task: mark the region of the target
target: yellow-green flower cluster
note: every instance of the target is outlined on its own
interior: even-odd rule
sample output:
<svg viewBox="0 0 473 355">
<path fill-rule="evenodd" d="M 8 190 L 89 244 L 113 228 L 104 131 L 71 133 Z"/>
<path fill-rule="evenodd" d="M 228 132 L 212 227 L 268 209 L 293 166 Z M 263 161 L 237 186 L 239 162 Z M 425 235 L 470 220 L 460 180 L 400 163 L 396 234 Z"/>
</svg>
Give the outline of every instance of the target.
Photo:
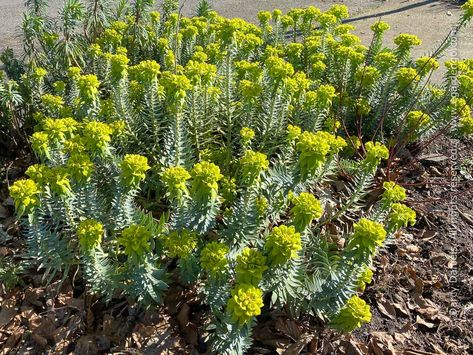
<svg viewBox="0 0 473 355">
<path fill-rule="evenodd" d="M 389 151 L 387 147 L 381 143 L 380 142 L 376 142 L 374 143 L 370 141 L 365 144 L 366 153 L 366 157 L 365 159 L 368 164 L 373 165 L 375 166 L 379 164 L 382 159 L 388 159 L 389 157 Z"/>
<path fill-rule="evenodd" d="M 111 77 L 115 80 L 119 80 L 124 77 L 127 71 L 128 67 L 129 59 L 126 55 L 122 54 L 110 54 L 106 57 L 109 59 L 110 63 L 110 71 Z"/>
<path fill-rule="evenodd" d="M 66 166 L 72 178 L 79 183 L 83 183 L 89 181 L 94 171 L 94 165 L 90 158 L 87 154 L 79 154 L 77 153 L 72 155 L 67 162 Z"/>
<path fill-rule="evenodd" d="M 299 137 L 296 147 L 300 153 L 299 160 L 302 175 L 305 176 L 312 173 L 324 163 L 327 155 L 337 153 L 347 145 L 343 138 L 335 136 L 327 132 L 319 131 L 314 133 L 305 131 Z"/>
<path fill-rule="evenodd" d="M 372 282 L 373 272 L 369 267 L 366 267 L 361 273 L 359 276 L 357 284 L 360 291 L 364 291 L 366 287 L 366 285 Z"/>
<path fill-rule="evenodd" d="M 416 214 L 414 210 L 404 204 L 398 203 L 394 203 L 391 207 L 391 212 L 389 216 L 389 220 L 390 224 L 394 229 L 398 229 L 402 227 L 406 227 L 410 224 L 412 227 L 416 222 Z"/>
<path fill-rule="evenodd" d="M 144 84 L 147 85 L 151 84 L 157 77 L 160 72 L 160 65 L 156 61 L 152 60 L 145 60 L 134 66 L 130 69 L 132 73 L 134 78 Z"/>
<path fill-rule="evenodd" d="M 406 199 L 406 191 L 403 187 L 399 185 L 394 182 L 388 181 L 390 182 L 384 182 L 383 185 L 384 191 L 382 195 L 382 200 L 387 202 L 388 203 L 393 203 L 403 201 Z"/>
<path fill-rule="evenodd" d="M 127 256 L 141 258 L 145 253 L 150 251 L 150 245 L 149 241 L 151 237 L 151 233 L 146 227 L 139 225 L 133 224 L 123 230 L 120 236 L 117 240 L 119 244 L 123 246 L 125 249 L 124 251 Z"/>
<path fill-rule="evenodd" d="M 399 68 L 396 74 L 397 83 L 398 85 L 398 89 L 401 91 L 414 84 L 420 80 L 420 78 L 416 70 L 416 69 L 408 67 L 402 67 L 400 68 Z"/>
<path fill-rule="evenodd" d="M 251 321 L 253 317 L 260 315 L 263 304 L 262 296 L 263 296 L 262 290 L 254 286 L 246 284 L 240 284 L 232 291 L 232 295 L 227 304 L 227 311 L 234 322 L 240 325 L 243 325 Z"/>
<path fill-rule="evenodd" d="M 239 82 L 239 90 L 244 100 L 251 103 L 255 102 L 257 98 L 258 98 L 262 91 L 262 87 L 259 83 L 252 81 L 244 79 Z"/>
<path fill-rule="evenodd" d="M 430 116 L 427 114 L 421 111 L 410 111 L 407 115 L 406 119 L 407 121 L 408 126 L 413 129 L 421 128 L 429 124 L 430 120 Z"/>
<path fill-rule="evenodd" d="M 262 279 L 264 271 L 268 269 L 266 265 L 266 258 L 259 250 L 248 248 L 246 248 L 237 256 L 235 270 L 236 274 L 236 282 L 239 284 L 248 284 L 252 285 L 257 286 Z"/>
<path fill-rule="evenodd" d="M 378 36 L 390 29 L 390 25 L 387 23 L 383 21 L 379 21 L 375 23 L 370 27 L 373 32 Z"/>
<path fill-rule="evenodd" d="M 33 151 L 40 156 L 45 157 L 49 157 L 50 148 L 49 145 L 49 137 L 47 133 L 43 132 L 37 132 L 33 133 L 30 139 Z"/>
<path fill-rule="evenodd" d="M 463 19 L 466 21 L 472 20 L 470 19 L 473 18 L 473 0 L 468 0 L 468 1 L 464 3 L 461 7 L 463 11 Z"/>
<path fill-rule="evenodd" d="M 244 79 L 244 78 L 248 79 L 252 81 L 256 81 L 260 78 L 262 73 L 262 69 L 260 67 L 260 63 L 258 62 L 250 62 L 243 60 L 242 61 L 238 61 L 234 63 L 236 71 L 239 77 L 239 78 Z"/>
<path fill-rule="evenodd" d="M 370 66 L 363 66 L 365 67 L 360 67 L 355 74 L 355 78 L 360 82 L 363 88 L 367 88 L 373 85 L 376 81 L 380 75 L 380 73 L 377 68 Z"/>
<path fill-rule="evenodd" d="M 207 271 L 212 275 L 215 276 L 223 272 L 226 268 L 228 264 L 227 253 L 229 252 L 229 248 L 225 244 L 216 242 L 210 242 L 203 248 L 201 253 L 200 260 L 200 264 L 203 269 Z"/>
<path fill-rule="evenodd" d="M 240 159 L 240 164 L 241 168 L 242 176 L 245 181 L 250 184 L 255 181 L 263 171 L 267 170 L 269 166 L 269 162 L 266 155 L 264 153 L 256 152 L 248 149 Z"/>
<path fill-rule="evenodd" d="M 353 247 L 357 247 L 361 252 L 368 251 L 372 254 L 376 251 L 376 247 L 382 245 L 386 237 L 386 231 L 380 223 L 372 221 L 363 217 L 359 222 L 354 224 L 354 232 L 351 239 L 350 244 Z"/>
<path fill-rule="evenodd" d="M 217 71 L 217 67 L 214 65 L 198 61 L 190 60 L 187 64 L 184 70 L 186 76 L 190 81 L 194 85 L 200 85 L 207 86 L 211 84 L 216 75 Z"/>
<path fill-rule="evenodd" d="M 383 71 L 385 71 L 389 69 L 394 67 L 398 61 L 398 59 L 395 54 L 391 51 L 387 50 L 384 50 L 375 55 L 374 59 L 374 63 Z"/>
<path fill-rule="evenodd" d="M 299 196 L 293 197 L 291 202 L 295 205 L 291 210 L 291 212 L 293 215 L 293 222 L 295 226 L 297 231 L 302 232 L 313 220 L 321 217 L 323 213 L 323 209 L 321 203 L 315 196 L 310 193 L 306 192 L 302 192 Z"/>
<path fill-rule="evenodd" d="M 287 130 L 287 140 L 290 142 L 292 142 L 298 139 L 302 132 L 301 128 L 297 126 L 292 125 L 288 125 Z"/>
<path fill-rule="evenodd" d="M 88 151 L 92 153 L 96 153 L 101 154 L 106 152 L 108 145 L 111 140 L 112 128 L 108 124 L 101 122 L 95 121 L 91 121 L 84 125 L 83 132 L 83 142 Z"/>
<path fill-rule="evenodd" d="M 56 119 L 50 118 L 46 118 L 42 123 L 43 129 L 50 141 L 55 142 L 63 142 L 66 138 L 70 138 L 77 128 L 78 124 L 74 119 L 70 118 L 62 118 Z"/>
<path fill-rule="evenodd" d="M 246 146 L 250 143 L 255 136 L 255 132 L 251 128 L 245 127 L 243 127 L 240 131 L 240 137 L 241 135 L 243 145 Z"/>
<path fill-rule="evenodd" d="M 172 199 L 176 199 L 180 200 L 188 192 L 186 183 L 191 177 L 188 171 L 184 168 L 179 166 L 169 167 L 162 173 L 161 177 L 162 181 L 166 188 L 169 196 Z"/>
<path fill-rule="evenodd" d="M 197 235 L 193 232 L 186 230 L 180 231 L 182 232 L 175 231 L 163 237 L 164 248 L 167 252 L 168 256 L 173 258 L 176 257 L 183 258 L 187 258 L 197 246 Z"/>
<path fill-rule="evenodd" d="M 191 171 L 191 175 L 193 179 L 192 184 L 192 191 L 198 200 L 204 200 L 209 197 L 212 199 L 216 197 L 218 190 L 218 183 L 223 177 L 218 166 L 210 162 L 206 161 L 199 162 L 201 163 L 196 163 Z"/>
<path fill-rule="evenodd" d="M 345 305 L 340 311 L 336 317 L 331 321 L 331 326 L 341 331 L 350 332 L 358 328 L 363 324 L 371 321 L 371 314 L 369 305 L 362 299 L 355 295 L 350 298 Z"/>
<path fill-rule="evenodd" d="M 316 91 L 308 91 L 306 99 L 306 105 L 310 106 L 314 106 L 318 108 L 328 108 L 332 104 L 332 100 L 336 97 L 336 92 L 335 88 L 331 85 L 323 84 L 318 87 Z"/>
<path fill-rule="evenodd" d="M 292 76 L 294 73 L 294 69 L 291 64 L 286 62 L 281 58 L 275 56 L 271 56 L 265 60 L 265 66 L 267 70 L 268 76 L 275 81 L 280 81 Z"/>
<path fill-rule="evenodd" d="M 124 185 L 133 189 L 139 186 L 140 182 L 144 180 L 146 176 L 146 171 L 150 169 L 147 158 L 143 156 L 135 154 L 127 154 L 124 158 L 120 164 L 121 172 L 121 178 Z"/>
<path fill-rule="evenodd" d="M 410 49 L 414 46 L 418 46 L 422 44 L 422 41 L 416 36 L 411 34 L 407 34 L 403 33 L 405 34 L 400 34 L 394 38 L 394 43 L 399 47 L 397 48 L 401 51 L 405 51 Z"/>
<path fill-rule="evenodd" d="M 280 265 L 285 263 L 289 260 L 297 257 L 298 251 L 302 249 L 301 235 L 296 231 L 294 226 L 288 226 L 282 225 L 273 228 L 272 232 L 267 237 L 266 242 L 264 247 L 267 253 L 268 259 L 271 265 Z"/>
<path fill-rule="evenodd" d="M 47 175 L 48 180 L 48 184 L 52 192 L 56 193 L 59 196 L 67 196 L 71 194 L 70 174 L 67 168 L 61 166 L 57 166 L 49 169 Z"/>
<path fill-rule="evenodd" d="M 428 74 L 430 71 L 437 70 L 440 66 L 438 62 L 435 58 L 427 56 L 423 56 L 416 59 L 416 67 L 419 74 L 422 75 Z"/>
<path fill-rule="evenodd" d="M 9 191 L 10 195 L 14 201 L 18 216 L 21 216 L 25 213 L 31 213 L 36 207 L 40 205 L 39 194 L 40 194 L 40 190 L 37 184 L 31 179 L 24 180 L 19 180 L 10 186 Z"/>
<path fill-rule="evenodd" d="M 48 166 L 41 164 L 36 164 L 29 166 L 25 173 L 28 176 L 37 184 L 41 187 L 47 185 L 48 183 L 48 176 L 50 168 Z"/>
<path fill-rule="evenodd" d="M 86 102 L 91 102 L 95 100 L 98 94 L 98 90 L 100 85 L 100 83 L 96 75 L 90 74 L 86 75 L 83 75 L 79 77 L 77 82 L 80 93 L 80 97 Z"/>
<path fill-rule="evenodd" d="M 264 216 L 268 208 L 268 200 L 266 197 L 262 196 L 261 196 L 257 198 L 255 202 L 256 208 L 257 211 L 259 216 Z"/>
<path fill-rule="evenodd" d="M 46 112 L 51 112 L 60 113 L 64 106 L 64 101 L 61 96 L 58 96 L 50 94 L 45 94 L 41 97 L 41 101 L 45 108 Z"/>
<path fill-rule="evenodd" d="M 164 89 L 167 99 L 179 105 L 186 96 L 186 91 L 192 89 L 192 86 L 190 81 L 186 76 L 178 74 L 174 74 L 170 72 L 163 72 L 160 82 Z"/>
<path fill-rule="evenodd" d="M 103 236 L 104 232 L 104 228 L 102 224 L 96 220 L 92 219 L 88 219 L 79 223 L 77 230 L 77 235 L 79 243 L 81 247 L 84 251 L 90 251 L 100 246 Z"/>
</svg>

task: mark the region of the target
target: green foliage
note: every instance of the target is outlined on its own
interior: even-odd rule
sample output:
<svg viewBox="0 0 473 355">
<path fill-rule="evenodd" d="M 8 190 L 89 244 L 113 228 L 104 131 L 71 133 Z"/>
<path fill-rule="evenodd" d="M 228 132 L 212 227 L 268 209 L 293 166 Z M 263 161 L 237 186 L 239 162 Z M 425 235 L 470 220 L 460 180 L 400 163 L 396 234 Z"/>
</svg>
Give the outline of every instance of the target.
<svg viewBox="0 0 473 355">
<path fill-rule="evenodd" d="M 102 1 L 95 1 L 93 20 L 78 0 L 67 0 L 56 24 L 45 20 L 40 11 L 28 13 L 24 19 L 25 73 L 18 84 L 7 82 L 1 88 L 11 120 L 16 117 L 16 106 L 26 107 L 36 126 L 29 141 L 40 163 L 28 169 L 29 179 L 15 182 L 10 191 L 23 224 L 31 262 L 44 271 L 46 281 L 79 265 L 88 289 L 108 301 L 121 294 L 147 308 L 161 303 L 169 282 L 183 282 L 197 288 L 213 314 L 210 338 L 218 353 L 243 353 L 251 344 L 251 330 L 265 306 L 320 316 L 342 331 L 350 331 L 370 319 L 369 307 L 357 295 L 371 279 L 368 271 L 378 250 L 391 240 L 397 230 L 415 222 L 415 212 L 399 202 L 405 199 L 404 189 L 388 181 L 379 201 L 367 202 L 364 197 L 375 187 L 381 167 L 390 170 L 400 151 L 410 142 L 427 140 L 445 130 L 457 135 L 471 133 L 472 60 L 449 62 L 444 84 L 427 86 L 440 52 L 431 57 L 411 58 L 410 49 L 421 41 L 408 33 L 396 37 L 394 49 L 385 49 L 381 35 L 390 27 L 380 22 L 373 26 L 374 40 L 367 49 L 341 20 L 349 16 L 345 6 L 335 5 L 325 13 L 313 7 L 292 10 L 285 16 L 278 10 L 258 14 L 259 26 L 237 19 L 225 19 L 201 4 L 200 17 L 186 18 L 177 14 L 178 1 L 164 1 L 162 14 L 151 10 L 152 1 L 121 2 L 114 13 Z M 460 97 L 452 98 L 451 87 L 460 81 Z M 459 29 L 470 19 L 468 4 Z M 154 210 L 150 213 L 138 205 L 138 200 Z M 292 31 L 292 41 L 286 41 L 286 31 Z"/>
</svg>

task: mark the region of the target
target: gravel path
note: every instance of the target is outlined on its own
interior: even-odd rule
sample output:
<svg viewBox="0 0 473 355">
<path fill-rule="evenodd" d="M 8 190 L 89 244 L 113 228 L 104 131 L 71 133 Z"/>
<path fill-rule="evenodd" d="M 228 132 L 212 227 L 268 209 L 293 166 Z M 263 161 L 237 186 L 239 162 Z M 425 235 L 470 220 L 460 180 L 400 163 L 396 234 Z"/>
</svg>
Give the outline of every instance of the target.
<svg viewBox="0 0 473 355">
<path fill-rule="evenodd" d="M 386 44 L 389 45 L 397 34 L 406 32 L 418 35 L 423 41 L 423 45 L 415 49 L 414 55 L 426 54 L 430 53 L 440 44 L 457 20 L 460 13 L 459 9 L 445 1 L 433 0 L 391 0 L 387 1 L 373 0 L 346 0 L 342 1 L 328 0 L 266 0 L 262 1 L 254 0 L 213 0 L 214 8 L 222 15 L 228 17 L 240 17 L 250 21 L 255 21 L 257 12 L 263 10 L 271 10 L 275 8 L 279 8 L 285 11 L 295 7 L 305 7 L 311 5 L 326 9 L 335 3 L 342 3 L 348 6 L 352 16 L 351 23 L 357 27 L 356 33 L 361 37 L 364 44 L 369 44 L 371 37 L 369 26 L 380 18 L 391 24 L 391 29 L 386 35 Z M 12 46 L 16 51 L 20 51 L 19 27 L 21 23 L 24 0 L 0 0 L 0 50 Z M 444 59 L 455 58 L 473 58 L 473 32 L 471 27 L 460 34 L 455 45 L 446 53 Z M 194 12 L 199 0 L 181 0 L 184 14 L 191 16 Z M 48 14 L 56 15 L 64 0 L 50 0 Z M 158 0 L 157 7 L 162 2 Z"/>
</svg>

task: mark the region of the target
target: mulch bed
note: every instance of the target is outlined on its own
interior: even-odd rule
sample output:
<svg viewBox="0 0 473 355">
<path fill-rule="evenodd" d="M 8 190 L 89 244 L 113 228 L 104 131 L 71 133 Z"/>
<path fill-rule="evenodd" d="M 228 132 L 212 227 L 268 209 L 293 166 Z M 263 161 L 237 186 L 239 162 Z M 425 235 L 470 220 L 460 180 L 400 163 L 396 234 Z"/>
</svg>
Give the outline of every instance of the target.
<svg viewBox="0 0 473 355">
<path fill-rule="evenodd" d="M 377 271 L 372 285 L 368 286 L 363 297 L 372 305 L 373 321 L 350 335 L 341 335 L 324 328 L 312 319 L 291 320 L 284 312 L 276 311 L 260 321 L 254 332 L 255 342 L 250 354 L 296 354 L 300 353 L 323 354 L 473 354 L 473 181 L 473 143 L 443 139 L 425 153 L 404 182 L 412 186 L 408 201 L 418 214 L 417 226 L 399 235 L 395 243 L 379 254 L 375 264 Z M 45 288 L 38 271 L 26 270 L 22 273 L 20 285 L 8 292 L 0 286 L 0 354 L 64 354 L 68 353 L 81 354 L 118 353 L 123 354 L 197 354 L 206 352 L 205 334 L 200 334 L 207 310 L 199 305 L 195 292 L 173 284 L 167 295 L 164 308 L 144 312 L 132 306 L 124 299 L 117 299 L 107 306 L 94 297 L 85 297 L 80 280 L 80 273 L 75 273 L 62 284 L 58 280 Z M 0 160 L 0 259 L 18 261 L 24 246 L 13 213 L 13 205 L 7 194 L 7 183 L 20 176 L 28 164 L 28 159 Z"/>
</svg>

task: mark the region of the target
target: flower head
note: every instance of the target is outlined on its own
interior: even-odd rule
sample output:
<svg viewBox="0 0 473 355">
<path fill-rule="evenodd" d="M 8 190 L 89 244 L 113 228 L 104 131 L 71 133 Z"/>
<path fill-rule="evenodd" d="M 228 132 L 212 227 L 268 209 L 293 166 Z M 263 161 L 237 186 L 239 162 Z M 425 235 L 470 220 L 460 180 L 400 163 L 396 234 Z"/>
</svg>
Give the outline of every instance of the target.
<svg viewBox="0 0 473 355">
<path fill-rule="evenodd" d="M 272 232 L 267 237 L 265 245 L 265 249 L 267 252 L 269 262 L 273 265 L 279 265 L 283 264 L 289 260 L 297 257 L 298 251 L 302 249 L 301 234 L 297 233 L 294 226 L 288 226 L 283 225 L 273 228 Z"/>
<path fill-rule="evenodd" d="M 164 184 L 168 191 L 169 197 L 172 199 L 176 199 L 180 200 L 183 195 L 187 194 L 187 188 L 186 183 L 191 177 L 188 171 L 184 168 L 179 166 L 169 167 L 162 173 L 161 178 Z"/>
<path fill-rule="evenodd" d="M 239 284 L 232 292 L 232 296 L 229 300 L 227 306 L 227 311 L 230 315 L 233 321 L 241 325 L 249 322 L 254 317 L 259 315 L 263 306 L 262 296 L 263 296 L 262 290 L 254 286 L 247 284 Z"/>
<path fill-rule="evenodd" d="M 383 71 L 385 71 L 395 66 L 398 61 L 398 59 L 395 54 L 391 51 L 387 50 L 383 50 L 374 56 L 374 63 Z"/>
<path fill-rule="evenodd" d="M 70 118 L 59 118 L 61 119 L 46 118 L 42 123 L 43 128 L 45 133 L 47 133 L 49 139 L 54 142 L 63 142 L 65 139 L 70 137 L 77 127 L 77 123 L 74 119 Z"/>
<path fill-rule="evenodd" d="M 48 180 L 49 185 L 51 190 L 59 196 L 67 196 L 71 194 L 70 178 L 70 174 L 67 168 L 60 166 L 56 166 L 58 167 L 53 167 L 49 169 L 47 174 Z"/>
<path fill-rule="evenodd" d="M 419 81 L 421 79 L 420 78 L 415 68 L 403 67 L 398 69 L 396 76 L 398 83 L 398 88 L 399 90 L 403 90 L 413 84 Z"/>
<path fill-rule="evenodd" d="M 302 132 L 301 128 L 297 126 L 292 125 L 288 125 L 287 130 L 287 140 L 290 142 L 292 142 L 298 139 Z"/>
<path fill-rule="evenodd" d="M 367 163 L 374 166 L 378 165 L 382 159 L 388 159 L 389 157 L 389 151 L 387 147 L 379 142 L 374 143 L 370 141 L 365 144 L 366 153 L 366 157 L 365 159 Z"/>
<path fill-rule="evenodd" d="M 96 98 L 98 94 L 98 90 L 100 83 L 96 75 L 90 74 L 86 75 L 81 75 L 78 80 L 78 85 L 80 93 L 81 98 L 86 102 L 91 102 Z"/>
<path fill-rule="evenodd" d="M 118 80 L 122 78 L 125 74 L 127 71 L 128 67 L 129 59 L 126 55 L 122 54 L 111 54 L 107 57 L 110 61 L 111 67 L 111 75 L 114 80 Z"/>
<path fill-rule="evenodd" d="M 422 41 L 416 36 L 411 34 L 407 34 L 403 33 L 405 34 L 399 34 L 399 35 L 395 37 L 394 42 L 398 47 L 399 50 L 404 51 L 408 50 L 414 46 L 418 46 L 422 44 Z"/>
<path fill-rule="evenodd" d="M 118 239 L 118 243 L 124 247 L 126 256 L 135 257 L 141 258 L 144 254 L 150 250 L 150 246 L 149 241 L 151 237 L 151 233 L 146 227 L 139 225 L 133 224 L 123 230 L 120 237 Z"/>
<path fill-rule="evenodd" d="M 406 199 L 406 191 L 403 187 L 399 185 L 394 182 L 388 181 L 390 182 L 384 182 L 383 185 L 384 191 L 382 195 L 382 200 L 387 202 L 389 203 L 393 203 L 402 201 Z"/>
<path fill-rule="evenodd" d="M 318 131 L 314 133 L 305 131 L 299 137 L 296 147 L 300 153 L 299 162 L 303 177 L 315 172 L 317 168 L 318 168 L 324 164 L 327 155 L 337 153 L 346 146 L 346 142 L 341 137 L 337 137 L 327 132 L 322 131 Z"/>
<path fill-rule="evenodd" d="M 229 252 L 229 248 L 225 244 L 216 242 L 210 242 L 203 248 L 201 253 L 200 260 L 200 264 L 202 268 L 206 270 L 211 274 L 215 276 L 216 275 L 223 272 L 226 268 L 228 264 L 227 253 Z"/>
<path fill-rule="evenodd" d="M 463 20 L 468 21 L 473 17 L 473 0 L 467 0 L 461 7 L 461 8 L 463 11 Z"/>
<path fill-rule="evenodd" d="M 20 217 L 25 213 L 31 213 L 40 203 L 39 196 L 40 190 L 37 184 L 31 178 L 26 180 L 18 180 L 10 187 L 9 191 L 10 195 L 14 201 L 17 212 Z"/>
<path fill-rule="evenodd" d="M 270 57 L 266 59 L 265 64 L 269 77 L 276 81 L 280 81 L 292 76 L 294 73 L 294 69 L 291 64 L 286 62 L 282 59 L 278 57 L 274 56 L 270 56 Z"/>
<path fill-rule="evenodd" d="M 147 158 L 143 156 L 134 154 L 127 154 L 124 158 L 120 164 L 121 172 L 121 177 L 124 184 L 128 187 L 133 188 L 137 188 L 140 182 L 144 180 L 146 176 L 146 171 L 150 169 Z"/>
<path fill-rule="evenodd" d="M 66 164 L 71 177 L 79 183 L 88 182 L 94 171 L 94 165 L 89 156 L 85 154 L 73 154 L 69 159 Z"/>
<path fill-rule="evenodd" d="M 373 85 L 376 81 L 380 75 L 380 73 L 377 68 L 370 66 L 363 66 L 365 67 L 360 67 L 357 71 L 355 75 L 355 78 L 360 82 L 362 87 L 367 88 Z"/>
<path fill-rule="evenodd" d="M 240 135 L 242 139 L 243 143 L 244 146 L 248 145 L 255 136 L 255 132 L 251 128 L 245 127 L 243 127 L 240 131 Z"/>
<path fill-rule="evenodd" d="M 251 150 L 247 150 L 244 154 L 244 156 L 240 158 L 240 163 L 242 175 L 247 182 L 251 184 L 254 180 L 258 178 L 261 173 L 269 168 L 269 162 L 265 153 L 255 152 Z"/>
<path fill-rule="evenodd" d="M 440 66 L 438 62 L 435 58 L 427 56 L 423 56 L 416 59 L 416 67 L 419 74 L 424 75 L 429 73 L 430 71 L 437 70 Z"/>
<path fill-rule="evenodd" d="M 334 87 L 330 85 L 323 84 L 318 87 L 316 91 L 308 92 L 307 95 L 307 105 L 312 106 L 319 108 L 327 108 L 331 106 L 333 98 L 337 97 L 336 96 L 336 91 Z"/>
<path fill-rule="evenodd" d="M 47 166 L 42 164 L 36 164 L 29 166 L 25 173 L 27 176 L 40 186 L 45 186 L 48 182 L 49 170 L 51 169 Z"/>
<path fill-rule="evenodd" d="M 49 149 L 49 137 L 47 133 L 45 132 L 37 132 L 33 133 L 30 139 L 32 147 L 32 148 L 37 155 L 47 157 L 49 156 L 50 147 Z"/>
<path fill-rule="evenodd" d="M 196 233 L 186 230 L 180 231 L 182 232 L 175 231 L 163 237 L 164 246 L 167 251 L 167 254 L 171 257 L 175 257 L 184 258 L 188 257 L 197 246 L 197 237 Z"/>
<path fill-rule="evenodd" d="M 201 163 L 196 163 L 190 173 L 193 179 L 192 184 L 192 190 L 195 195 L 200 198 L 204 199 L 210 196 L 212 198 L 216 197 L 218 190 L 218 183 L 223 177 L 218 166 L 210 162 L 206 161 L 199 162 Z"/>
<path fill-rule="evenodd" d="M 399 203 L 394 203 L 391 207 L 391 212 L 389 216 L 389 221 L 394 229 L 398 229 L 402 227 L 406 227 L 410 224 L 411 226 L 415 225 L 416 221 L 416 214 L 414 210 L 403 204 Z"/>
<path fill-rule="evenodd" d="M 363 324 L 371 321 L 371 317 L 370 306 L 366 304 L 364 300 L 355 295 L 350 298 L 345 305 L 339 312 L 337 316 L 331 321 L 331 325 L 335 328 L 342 331 L 350 332 L 359 327 Z"/>
<path fill-rule="evenodd" d="M 427 125 L 430 121 L 430 116 L 425 113 L 421 111 L 410 111 L 407 116 L 407 123 L 412 127 L 421 127 Z"/>
<path fill-rule="evenodd" d="M 84 144 L 87 150 L 92 153 L 97 153 L 102 154 L 107 150 L 108 144 L 111 140 L 112 128 L 107 124 L 102 122 L 94 121 L 90 121 L 84 126 L 83 130 Z"/>
<path fill-rule="evenodd" d="M 359 222 L 354 224 L 354 232 L 351 239 L 350 244 L 352 247 L 356 247 L 362 252 L 368 250 L 372 255 L 376 251 L 376 247 L 382 245 L 386 237 L 386 231 L 380 223 L 369 220 L 365 218 L 363 218 L 359 220 Z"/>
<path fill-rule="evenodd" d="M 373 272 L 369 267 L 366 267 L 360 274 L 358 280 L 358 289 L 364 292 L 366 285 L 372 282 Z"/>
<path fill-rule="evenodd" d="M 136 65 L 131 69 L 136 79 L 145 84 L 151 84 L 157 77 L 160 72 L 160 65 L 156 61 L 152 60 L 145 60 Z"/>
<path fill-rule="evenodd" d="M 264 271 L 268 268 L 265 264 L 266 264 L 266 257 L 258 250 L 249 248 L 245 248 L 241 253 L 241 254 L 237 256 L 235 269 L 236 275 L 236 282 L 239 284 L 244 283 L 253 285 L 257 286 L 262 279 Z"/>
<path fill-rule="evenodd" d="M 99 246 L 102 240 L 104 232 L 104 228 L 102 224 L 97 221 L 92 219 L 88 219 L 83 221 L 79 223 L 77 230 L 77 235 L 81 248 L 85 251 L 89 251 L 94 249 Z"/>
<path fill-rule="evenodd" d="M 323 210 L 321 203 L 315 196 L 310 193 L 306 192 L 302 192 L 299 196 L 292 198 L 292 202 L 295 206 L 290 210 L 294 217 L 294 224 L 298 232 L 302 232 L 314 219 L 318 219 L 322 216 Z"/>
<path fill-rule="evenodd" d="M 383 21 L 379 21 L 375 23 L 370 27 L 373 32 L 378 36 L 382 34 L 386 31 L 390 29 L 390 25 L 387 23 Z"/>
</svg>

